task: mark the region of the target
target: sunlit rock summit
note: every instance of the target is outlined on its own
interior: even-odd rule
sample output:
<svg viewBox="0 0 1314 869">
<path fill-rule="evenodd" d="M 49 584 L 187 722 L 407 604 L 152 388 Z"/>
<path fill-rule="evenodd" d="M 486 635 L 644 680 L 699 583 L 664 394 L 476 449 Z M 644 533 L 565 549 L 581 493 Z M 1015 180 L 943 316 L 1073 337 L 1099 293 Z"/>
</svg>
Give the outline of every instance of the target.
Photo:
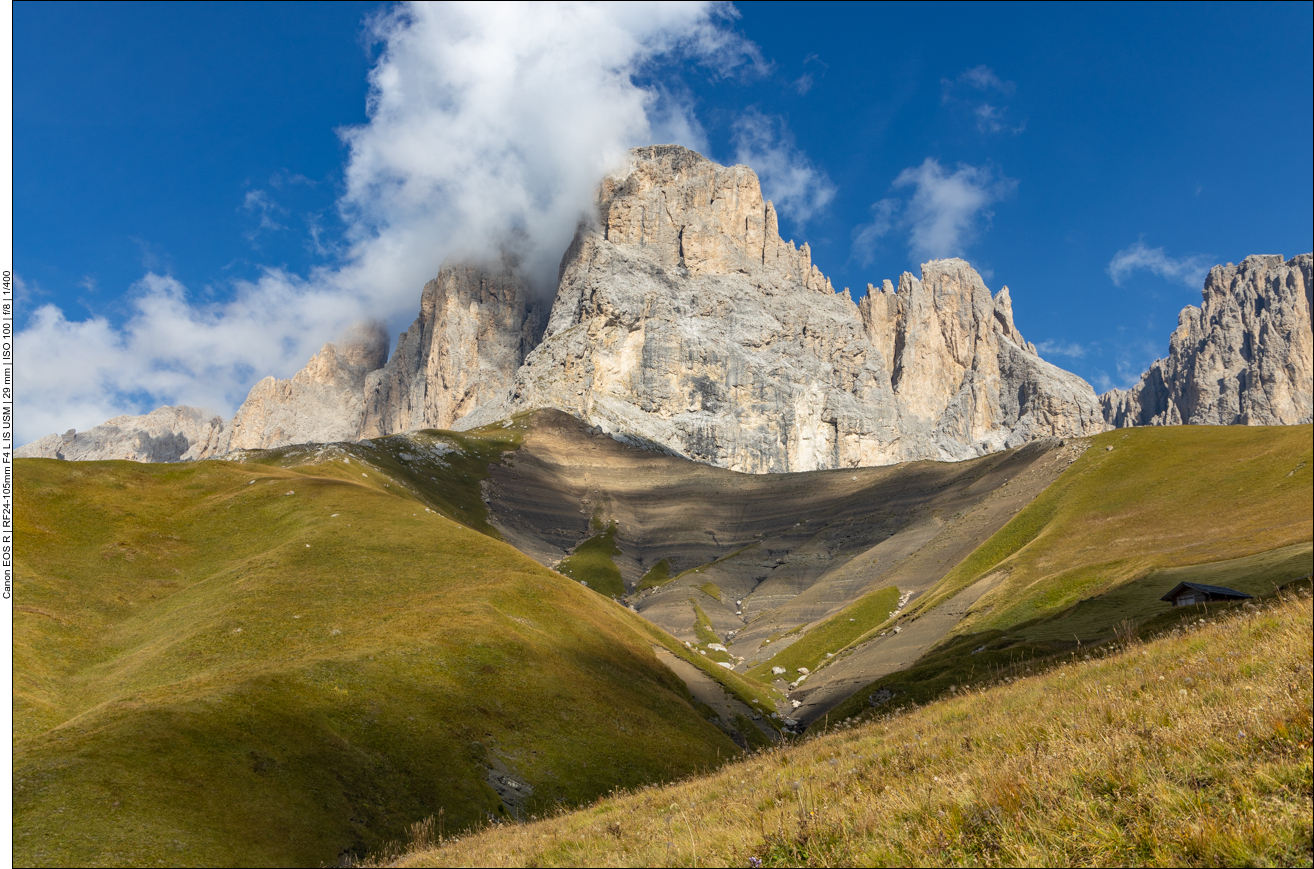
<svg viewBox="0 0 1314 869">
<path fill-rule="evenodd" d="M 1205 281 L 1202 307 L 1186 306 L 1179 316 L 1179 324 L 1171 338 L 1169 355 L 1153 363 L 1133 388 L 1108 392 L 1101 398 L 1107 420 L 1116 426 L 1188 424 L 1277 425 L 1311 423 L 1314 346 L 1311 264 L 1314 259 L 1308 252 L 1285 262 L 1281 256 L 1249 256 L 1242 263 L 1214 266 Z"/>
<path fill-rule="evenodd" d="M 924 266 L 921 280 L 904 274 L 897 289 L 872 290 L 859 306 L 845 292 L 837 294 L 811 260 L 809 248 L 781 240 L 774 207 L 763 200 L 757 175 L 746 166 L 722 167 L 677 145 L 636 149 L 629 173 L 607 179 L 600 188 L 597 223 L 581 226 L 563 260 L 557 295 L 542 343 L 526 359 L 505 399 L 481 407 L 460 423 L 472 427 L 528 408 L 557 407 L 617 435 L 656 444 L 693 459 L 746 472 L 780 472 L 887 464 L 914 459 L 962 459 L 1043 437 L 1088 434 L 1104 428 L 1096 396 L 1088 383 L 1041 360 L 1014 327 L 1007 289 L 993 298 L 977 273 L 961 260 L 934 261 Z"/>
<path fill-rule="evenodd" d="M 1112 425 L 1297 422 L 1310 419 L 1310 258 L 1250 257 L 1239 266 L 1215 267 L 1205 287 L 1205 308 L 1184 310 L 1169 358 L 1156 363 L 1135 389 L 1098 396 L 1084 380 L 1041 359 L 1015 326 L 1008 288 L 992 294 L 976 271 L 961 259 L 934 260 L 853 300 L 847 289 L 838 293 L 811 260 L 810 248 L 780 238 L 776 213 L 750 167 L 722 167 L 681 146 L 635 148 L 626 169 L 602 181 L 594 215 L 580 225 L 561 262 L 557 292 L 548 310 L 509 264 L 447 263 L 422 291 L 419 315 L 388 358 L 388 339 L 378 326 L 363 326 L 325 347 L 290 380 L 265 379 L 255 386 L 231 423 L 190 408 L 164 408 L 142 417 L 119 417 L 88 432 L 49 436 L 18 450 L 19 455 L 80 459 L 189 460 L 299 443 L 353 440 L 424 428 L 471 429 L 528 409 L 558 408 L 624 440 L 736 470 L 759 473 L 882 465 L 918 459 L 965 459 L 1043 438 L 1089 435 Z"/>
</svg>

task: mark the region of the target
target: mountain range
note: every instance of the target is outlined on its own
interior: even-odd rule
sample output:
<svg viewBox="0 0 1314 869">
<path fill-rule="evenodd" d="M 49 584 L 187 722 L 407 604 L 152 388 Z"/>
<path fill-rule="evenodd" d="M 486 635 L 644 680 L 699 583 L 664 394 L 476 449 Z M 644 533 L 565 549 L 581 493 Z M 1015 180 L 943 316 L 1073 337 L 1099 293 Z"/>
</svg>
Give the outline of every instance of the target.
<svg viewBox="0 0 1314 869">
<path fill-rule="evenodd" d="M 17 450 L 17 456 L 84 460 L 189 461 L 301 443 L 351 441 L 429 428 L 469 430 L 530 410 L 558 409 L 619 440 L 744 473 L 770 473 L 878 466 L 925 459 L 964 460 L 1042 439 L 1086 436 L 1114 427 L 1177 424 L 1297 424 L 1311 421 L 1313 365 L 1311 256 L 1254 256 L 1210 270 L 1200 306 L 1183 309 L 1166 358 L 1154 362 L 1134 387 L 1098 396 L 1086 381 L 1044 360 L 1017 329 L 1007 286 L 992 294 L 978 273 L 962 259 L 934 260 L 868 291 L 856 303 L 813 265 L 809 246 L 782 240 L 773 203 L 763 199 L 757 175 L 747 166 L 724 167 L 678 145 L 635 148 L 626 170 L 606 178 L 597 190 L 596 213 L 581 223 L 562 260 L 554 299 L 537 298 L 512 263 L 447 263 L 422 290 L 419 315 L 389 356 L 390 339 L 380 324 L 360 324 L 322 350 L 288 381 L 267 377 L 255 385 L 231 421 L 185 405 L 112 419 L 87 431 L 48 435 Z"/>
</svg>

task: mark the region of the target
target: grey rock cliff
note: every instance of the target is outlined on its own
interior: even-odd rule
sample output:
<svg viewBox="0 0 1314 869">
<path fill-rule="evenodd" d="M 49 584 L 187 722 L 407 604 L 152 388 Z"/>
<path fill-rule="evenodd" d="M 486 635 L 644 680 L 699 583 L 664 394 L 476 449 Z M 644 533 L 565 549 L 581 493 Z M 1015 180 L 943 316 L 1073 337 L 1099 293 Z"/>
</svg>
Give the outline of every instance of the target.
<svg viewBox="0 0 1314 869">
<path fill-rule="evenodd" d="M 17 449 L 14 454 L 19 457 L 50 458 L 80 461 L 123 459 L 142 462 L 172 462 L 196 460 L 220 456 L 228 451 L 231 430 L 223 418 L 190 406 L 164 406 L 142 416 L 119 416 L 84 432 L 69 431 L 62 435 L 52 434 Z"/>
<path fill-rule="evenodd" d="M 230 449 L 264 449 L 305 442 L 328 442 L 358 439 L 365 415 L 364 388 L 367 376 L 383 366 L 387 357 L 388 337 L 381 324 L 364 324 L 354 328 L 338 342 L 326 344 L 299 373 L 286 381 L 267 376 L 254 386 L 233 419 Z"/>
<path fill-rule="evenodd" d="M 810 248 L 781 240 L 775 208 L 763 199 L 756 174 L 745 166 L 722 167 L 678 145 L 635 149 L 627 170 L 600 185 L 596 220 L 582 225 L 562 260 L 558 290 L 549 314 L 536 304 L 511 269 L 448 265 L 424 288 L 419 315 L 386 363 L 387 337 L 375 327 L 326 346 L 291 380 L 265 379 L 255 386 L 218 443 L 231 450 L 372 437 L 421 428 L 472 428 L 527 409 L 558 408 L 616 435 L 724 467 L 755 473 L 880 465 L 916 459 L 963 459 L 1044 437 L 1090 434 L 1105 427 L 1099 403 L 1088 383 L 1040 359 L 1015 326 L 1007 287 L 994 296 L 967 262 L 955 259 L 927 262 L 919 279 L 907 274 L 855 303 L 812 264 Z"/>
<path fill-rule="evenodd" d="M 543 341 L 528 357 L 505 396 L 462 419 L 457 427 L 474 427 L 522 409 L 557 407 L 623 437 L 651 443 L 698 460 L 752 473 L 877 465 L 922 458 L 963 459 L 1039 437 L 1087 434 L 1104 428 L 1097 397 L 1086 382 L 1041 360 L 1015 329 L 1007 290 L 993 298 L 976 272 L 960 259 L 924 265 L 922 281 L 904 274 L 898 290 L 872 291 L 860 307 L 834 289 L 811 261 L 810 249 L 780 239 L 774 207 L 762 199 L 758 177 L 745 166 L 723 167 L 677 145 L 635 149 L 629 171 L 602 183 L 597 224 L 581 226 L 562 263 L 560 284 Z"/>
<path fill-rule="evenodd" d="M 1314 256 L 1306 253 L 1284 262 L 1281 256 L 1251 256 L 1239 263 L 1213 267 L 1204 283 L 1202 307 L 1188 306 L 1182 310 L 1167 356 L 1154 362 L 1131 390 L 1111 390 L 1100 398 L 1106 420 L 1116 426 L 1187 424 L 1258 425 L 1310 423 L 1314 396 L 1314 336 L 1311 329 L 1311 265 Z"/>
<path fill-rule="evenodd" d="M 447 265 L 423 288 L 419 317 L 401 337 L 390 359 L 387 355 L 388 340 L 380 325 L 359 328 L 337 345 L 330 343 L 290 380 L 267 378 L 256 385 L 234 418 L 231 449 L 271 448 L 295 443 L 349 441 L 424 428 L 449 428 L 481 403 L 503 393 L 542 331 L 542 308 L 533 304 L 523 283 L 508 268 L 486 269 L 468 265 Z"/>
<path fill-rule="evenodd" d="M 480 405 L 504 393 L 528 353 L 541 338 L 545 317 L 544 306 L 534 303 L 526 287 L 509 268 L 493 270 L 464 265 L 448 265 L 424 287 L 419 316 L 400 340 L 386 367 L 368 377 L 364 390 L 365 414 L 358 436 L 370 437 L 423 428 L 448 428 Z"/>
</svg>

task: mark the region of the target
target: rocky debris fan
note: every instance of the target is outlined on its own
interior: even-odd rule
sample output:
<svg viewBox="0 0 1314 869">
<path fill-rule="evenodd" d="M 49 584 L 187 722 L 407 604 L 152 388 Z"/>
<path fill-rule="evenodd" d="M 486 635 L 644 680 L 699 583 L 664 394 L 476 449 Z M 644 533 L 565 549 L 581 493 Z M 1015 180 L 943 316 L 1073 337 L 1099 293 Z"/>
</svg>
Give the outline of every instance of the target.
<svg viewBox="0 0 1314 869">
<path fill-rule="evenodd" d="M 228 452 L 231 429 L 223 418 L 190 406 L 164 406 L 142 416 L 122 415 L 81 433 L 71 429 L 62 435 L 51 434 L 15 450 L 16 457 L 47 458 L 80 461 L 123 459 L 142 462 L 170 462 L 198 460 L 220 456 Z"/>
<path fill-rule="evenodd" d="M 1284 262 L 1282 256 L 1249 256 L 1240 263 L 1215 266 L 1204 281 L 1202 307 L 1186 306 L 1179 316 L 1179 325 L 1170 338 L 1169 355 L 1152 363 L 1136 385 L 1127 390 L 1112 390 L 1100 398 L 1106 420 L 1115 426 L 1190 424 L 1247 425 L 1301 424 L 1311 422 L 1314 375 L 1314 336 L 1312 332 L 1311 265 L 1314 256 L 1306 253 Z"/>
<path fill-rule="evenodd" d="M 1040 359 L 1016 329 L 1006 288 L 993 298 L 977 273 L 962 259 L 928 262 L 920 280 L 908 275 L 855 305 L 846 291 L 837 294 L 811 260 L 810 249 L 780 239 L 775 208 L 763 199 L 756 173 L 744 166 L 722 167 L 678 145 L 635 149 L 629 170 L 601 184 L 597 222 L 581 226 L 562 262 L 560 283 L 543 341 L 526 359 L 504 400 L 485 405 L 458 423 L 459 429 L 485 424 L 521 410 L 555 406 L 623 438 L 650 444 L 711 464 L 754 473 L 878 465 L 917 459 L 963 459 L 1042 437 L 1090 434 L 1105 427 L 1096 396 L 1086 382 Z"/>
</svg>

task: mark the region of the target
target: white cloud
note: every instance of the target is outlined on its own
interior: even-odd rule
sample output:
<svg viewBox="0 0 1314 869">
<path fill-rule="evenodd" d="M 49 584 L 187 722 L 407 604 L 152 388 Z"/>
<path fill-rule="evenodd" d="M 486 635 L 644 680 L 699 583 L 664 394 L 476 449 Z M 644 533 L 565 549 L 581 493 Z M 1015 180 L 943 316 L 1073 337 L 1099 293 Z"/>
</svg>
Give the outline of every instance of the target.
<svg viewBox="0 0 1314 869">
<path fill-rule="evenodd" d="M 904 210 L 902 223 L 908 230 L 909 251 L 916 260 L 962 255 L 984 226 L 988 227 L 993 215 L 988 206 L 1012 194 L 1017 186 L 1016 180 L 1005 177 L 990 167 L 976 167 L 960 163 L 951 174 L 932 158 L 927 158 L 920 166 L 903 169 L 892 185 L 897 188 L 912 187 L 913 193 Z"/>
<path fill-rule="evenodd" d="M 1001 99 L 1006 102 L 1016 91 L 1015 82 L 1002 80 L 989 66 L 980 65 L 965 71 L 954 79 L 941 79 L 942 103 L 955 105 L 970 112 L 975 121 L 978 130 L 984 133 L 1008 132 L 1017 135 L 1025 130 L 1026 123 L 1025 119 L 1015 124 L 1009 119 L 1010 111 L 1008 106 L 999 104 Z M 992 93 L 996 95 L 995 102 L 982 101 L 982 97 Z"/>
<path fill-rule="evenodd" d="M 1046 355 L 1058 355 L 1073 358 L 1084 358 L 1087 354 L 1087 348 L 1080 344 L 1073 342 L 1066 343 L 1052 340 L 1044 340 L 1037 345 L 1038 351 Z"/>
<path fill-rule="evenodd" d="M 758 173 L 765 198 L 770 199 L 780 212 L 802 227 L 814 215 L 826 207 L 834 197 L 836 189 L 824 171 L 817 169 L 795 143 L 793 137 L 781 118 L 768 116 L 751 108 L 737 119 L 734 126 L 734 143 L 736 147 L 736 161 L 751 167 Z"/>
<path fill-rule="evenodd" d="M 397 327 L 415 315 L 420 289 L 448 256 L 490 259 L 511 252 L 540 292 L 552 291 L 559 259 L 604 173 L 623 164 L 627 149 L 660 138 L 701 146 L 702 132 L 687 105 L 656 87 L 635 83 L 655 79 L 665 64 L 693 61 L 721 76 L 765 68 L 757 49 L 726 26 L 734 8 L 715 4 L 457 4 L 393 6 L 371 21 L 371 33 L 383 48 L 370 75 L 366 125 L 340 131 L 350 151 L 340 209 L 349 231 L 337 265 L 300 276 L 269 269 L 258 280 L 235 285 L 229 302 L 199 305 L 168 272 L 167 262 L 142 241 L 147 276 L 133 289 L 131 314 L 121 326 L 99 317 L 76 322 L 56 307 L 45 305 L 17 337 L 25 355 L 18 427 L 20 441 L 73 427 L 83 429 L 121 412 L 141 413 L 163 403 L 188 403 L 230 414 L 258 376 L 293 374 L 323 342 L 357 319 L 377 318 Z M 795 160 L 771 164 L 766 174 L 805 210 L 825 203 L 807 174 L 790 174 Z M 279 221 L 254 190 L 248 207 L 264 221 Z M 311 242 L 321 245 L 312 221 Z"/>
<path fill-rule="evenodd" d="M 858 225 L 852 232 L 852 252 L 862 265 L 868 265 L 873 261 L 879 241 L 893 232 L 896 227 L 903 204 L 899 199 L 885 198 L 873 204 L 871 208 L 873 219 L 871 223 Z"/>
<path fill-rule="evenodd" d="M 980 65 L 965 71 L 958 76 L 957 83 L 968 86 L 982 92 L 993 90 L 1008 96 L 1014 95 L 1016 87 L 1014 82 L 1002 80 L 991 68 L 985 65 Z"/>
<path fill-rule="evenodd" d="M 131 315 L 121 327 L 101 317 L 74 322 L 51 303 L 36 309 L 30 325 L 16 337 L 24 360 L 19 385 L 18 437 L 23 441 L 68 428 L 86 429 L 120 413 L 144 411 L 172 400 L 229 413 L 254 380 L 270 372 L 295 370 L 329 337 L 362 315 L 360 304 L 323 274 L 306 280 L 271 270 L 256 282 L 241 284 L 231 302 L 205 305 L 193 303 L 184 287 L 171 277 L 150 273 L 131 289 Z"/>
<path fill-rule="evenodd" d="M 1088 379 L 1098 394 L 1104 394 L 1114 387 L 1114 383 L 1104 370 L 1096 370 L 1094 374 Z"/>
<path fill-rule="evenodd" d="M 973 110 L 978 130 L 982 132 L 996 133 L 1006 131 L 1016 135 L 1024 131 L 1026 126 L 1025 119 L 1015 126 L 1007 120 L 1007 109 L 1001 108 L 988 103 L 982 103 Z"/>
<path fill-rule="evenodd" d="M 1126 277 L 1138 270 L 1145 270 L 1171 281 L 1180 283 L 1192 288 L 1201 288 L 1212 263 L 1212 258 L 1202 255 L 1174 258 L 1166 255 L 1163 248 L 1148 248 L 1141 239 L 1128 247 L 1117 252 L 1108 264 L 1107 271 L 1115 285 L 1121 286 Z"/>
<path fill-rule="evenodd" d="M 252 242 L 257 238 L 261 231 L 277 231 L 287 228 L 282 223 L 278 222 L 278 218 L 287 214 L 287 210 L 281 206 L 263 190 L 254 189 L 248 191 L 244 197 L 243 210 L 258 218 L 258 225 L 244 234 L 247 239 Z"/>
</svg>

